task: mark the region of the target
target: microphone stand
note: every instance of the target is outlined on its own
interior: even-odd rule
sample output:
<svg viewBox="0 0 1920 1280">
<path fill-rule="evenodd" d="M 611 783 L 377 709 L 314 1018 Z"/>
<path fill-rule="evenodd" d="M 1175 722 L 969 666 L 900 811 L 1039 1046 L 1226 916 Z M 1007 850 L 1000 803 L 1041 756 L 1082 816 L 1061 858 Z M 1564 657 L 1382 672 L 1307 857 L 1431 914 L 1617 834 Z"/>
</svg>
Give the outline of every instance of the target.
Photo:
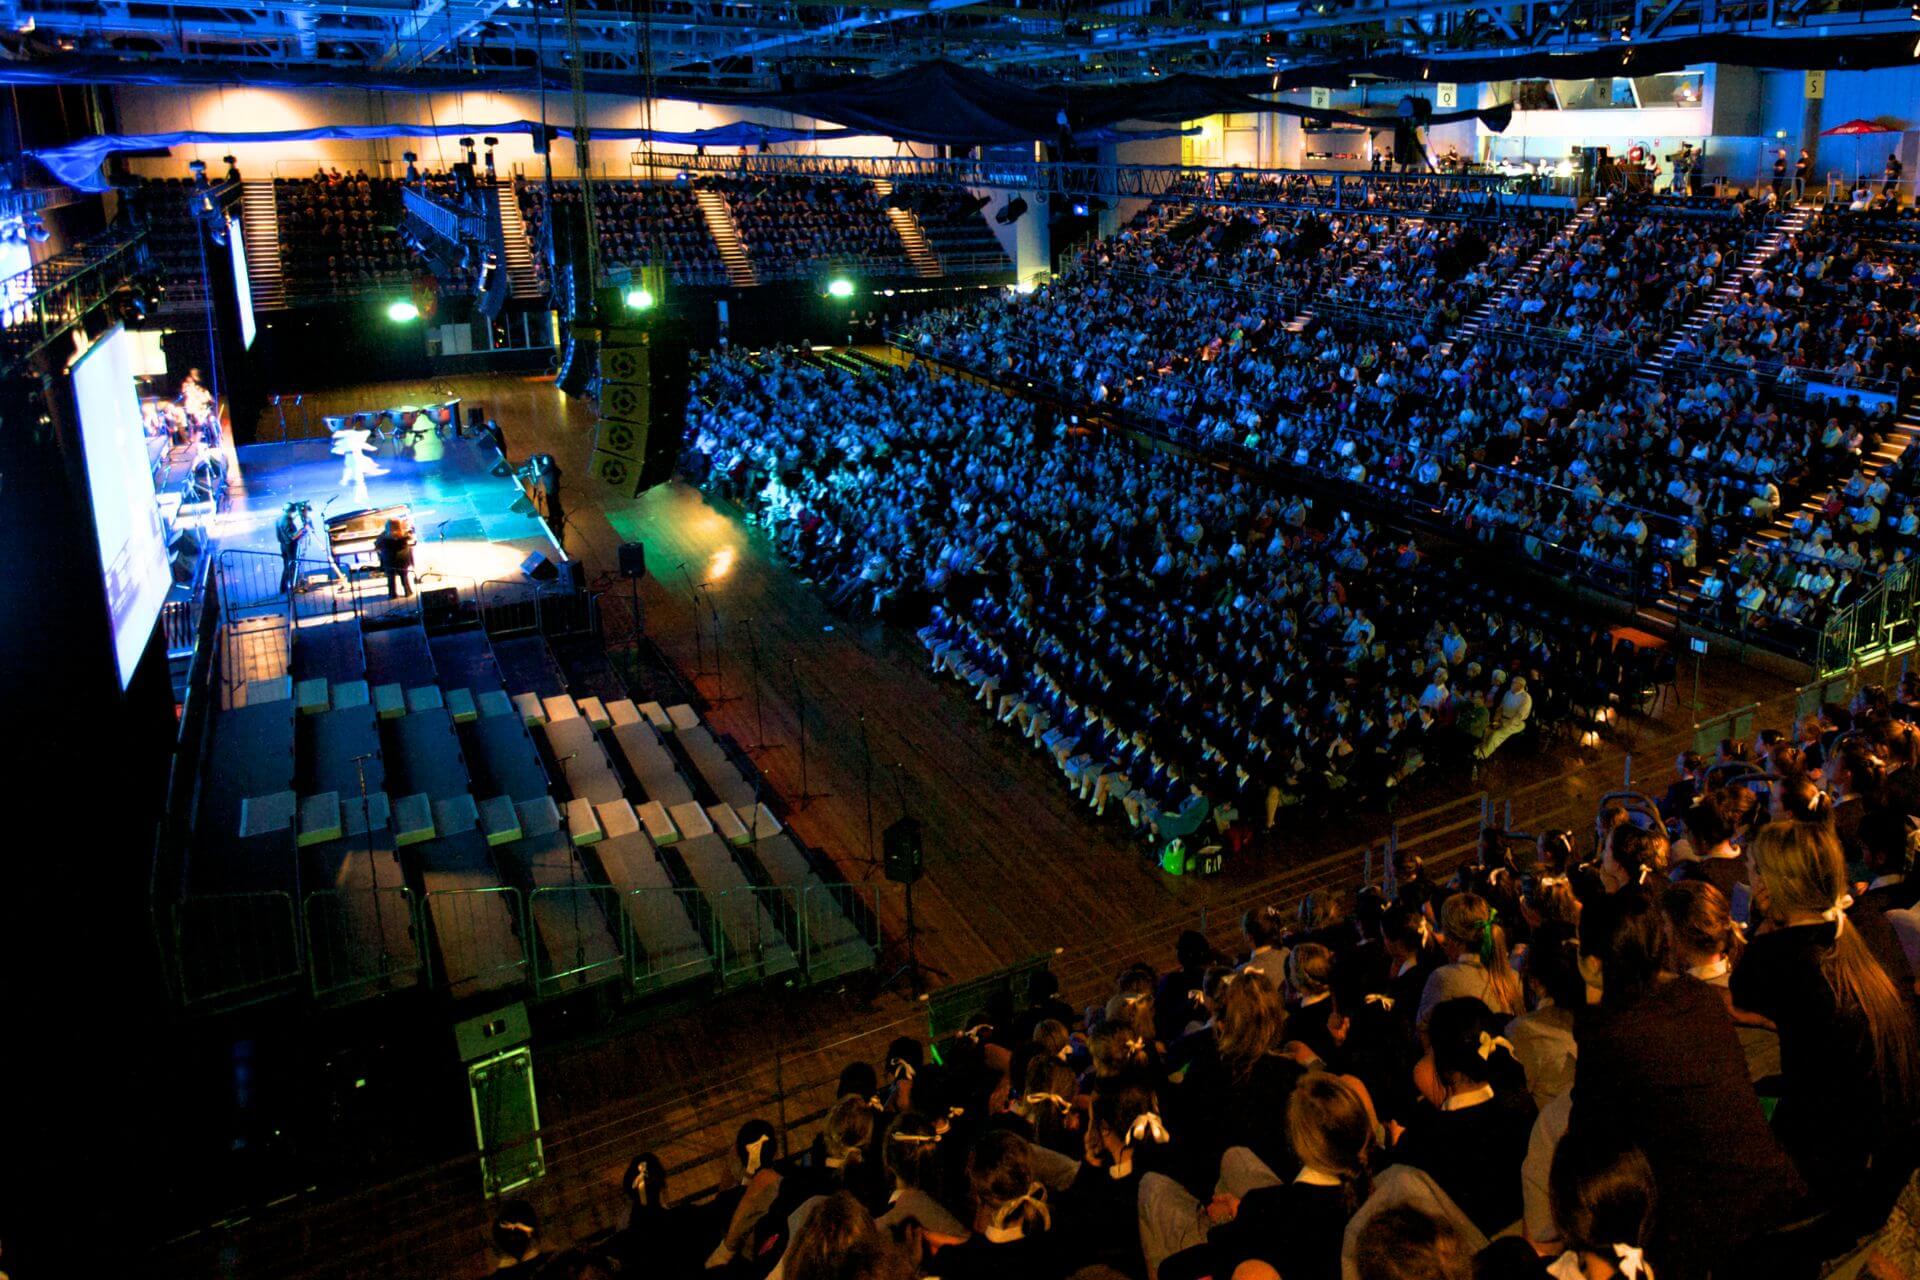
<svg viewBox="0 0 1920 1280">
<path fill-rule="evenodd" d="M 869 873 L 875 864 L 872 780 L 872 757 L 865 712 L 858 714 L 858 726 L 863 762 L 863 786 L 865 817 L 865 859 L 866 869 Z"/>
<path fill-rule="evenodd" d="M 391 980 L 388 968 L 382 894 L 370 812 L 370 800 L 365 771 L 365 762 L 379 753 L 373 752 L 359 755 L 353 758 L 357 775 L 363 818 L 364 836 L 366 840 L 377 932 L 380 939 L 380 966 L 379 983 L 382 989 L 389 989 Z"/>
<path fill-rule="evenodd" d="M 696 650 L 696 664 L 693 676 L 695 680 L 705 671 L 705 660 L 699 614 L 699 597 L 684 561 L 678 567 L 687 585 L 690 603 L 692 607 L 691 618 Z"/>
<path fill-rule="evenodd" d="M 708 608 L 711 629 L 716 693 L 709 702 L 709 706 L 720 706 L 736 699 L 726 694 L 724 684 L 724 669 L 721 657 L 721 641 L 722 623 L 711 596 L 710 583 L 701 582 L 700 590 Z"/>
<path fill-rule="evenodd" d="M 755 733 L 755 742 L 746 749 L 751 752 L 767 750 L 773 745 L 764 740 L 763 693 L 756 637 L 751 617 L 742 620 L 746 631 L 750 657 L 750 675 L 754 697 Z"/>
<path fill-rule="evenodd" d="M 809 788 L 807 749 L 807 723 L 805 694 L 797 672 L 797 659 L 789 659 L 790 674 L 794 691 L 797 719 L 799 727 L 799 758 L 801 787 L 799 795 L 794 799 L 793 806 L 796 811 L 804 810 L 813 799 L 821 798 L 830 793 L 812 793 Z"/>
<path fill-rule="evenodd" d="M 877 992 L 885 991 L 905 977 L 911 994 L 916 1000 L 922 997 L 926 977 L 930 975 L 943 979 L 951 979 L 947 972 L 934 966 L 922 964 L 917 955 L 917 928 L 914 912 L 914 880 L 906 880 L 903 885 L 905 930 L 904 935 L 905 958 L 902 964 L 880 983 Z M 909 816 L 902 781 L 904 767 L 897 759 L 894 763 L 894 782 L 903 820 Z"/>
</svg>

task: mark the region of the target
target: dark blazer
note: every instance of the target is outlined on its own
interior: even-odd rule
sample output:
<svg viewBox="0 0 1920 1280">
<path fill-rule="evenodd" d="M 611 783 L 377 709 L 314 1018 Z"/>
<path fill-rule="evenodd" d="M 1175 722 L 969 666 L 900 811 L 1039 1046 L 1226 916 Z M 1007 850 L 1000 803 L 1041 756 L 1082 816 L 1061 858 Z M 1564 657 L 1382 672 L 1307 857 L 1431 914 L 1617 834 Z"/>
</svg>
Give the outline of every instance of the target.
<svg viewBox="0 0 1920 1280">
<path fill-rule="evenodd" d="M 1579 1059 L 1569 1130 L 1606 1132 L 1634 1142 L 1647 1155 L 1661 1193 L 1656 1255 L 1676 1265 L 1682 1275 L 1700 1274 L 1733 1247 L 1786 1219 L 1805 1190 L 1798 1173 L 1774 1137 L 1748 1079 L 1746 1062 L 1722 994 L 1694 978 L 1668 980 L 1625 1008 L 1587 1007 L 1576 1016 L 1575 1035 Z"/>
</svg>

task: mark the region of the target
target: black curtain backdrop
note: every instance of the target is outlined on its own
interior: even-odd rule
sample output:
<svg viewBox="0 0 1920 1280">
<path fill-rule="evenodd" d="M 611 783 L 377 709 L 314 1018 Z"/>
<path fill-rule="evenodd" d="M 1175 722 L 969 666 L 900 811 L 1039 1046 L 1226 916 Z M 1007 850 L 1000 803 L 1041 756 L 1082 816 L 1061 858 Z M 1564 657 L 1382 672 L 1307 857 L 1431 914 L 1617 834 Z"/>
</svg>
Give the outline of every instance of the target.
<svg viewBox="0 0 1920 1280">
<path fill-rule="evenodd" d="M 1530 78 L 1588 79 L 1620 75 L 1650 75 L 1708 62 L 1787 70 L 1865 70 L 1918 63 L 1913 33 L 1825 37 L 1697 36 L 1572 52 L 1448 58 L 1386 53 L 1227 78 L 1182 75 L 1122 86 L 1037 88 L 950 62 L 929 62 L 886 76 L 798 77 L 778 90 L 741 91 L 660 80 L 660 98 L 788 112 L 910 141 L 968 146 L 1059 140 L 1063 132 L 1101 129 L 1126 120 L 1170 122 L 1224 112 L 1268 112 L 1380 125 L 1387 117 L 1316 111 L 1255 95 L 1314 87 L 1345 88 L 1362 79 L 1401 84 L 1444 82 L 1463 84 Z M 537 71 L 391 73 L 324 68 L 269 68 L 213 65 L 162 68 L 80 57 L 0 65 L 0 84 L 264 84 L 419 92 L 467 91 L 529 92 L 541 86 Z M 588 90 L 632 97 L 636 84 L 630 75 L 589 74 Z M 1504 127 L 1503 109 L 1432 115 L 1425 124 L 1480 118 L 1496 129 Z M 565 93 L 566 77 L 548 72 L 546 88 Z"/>
</svg>

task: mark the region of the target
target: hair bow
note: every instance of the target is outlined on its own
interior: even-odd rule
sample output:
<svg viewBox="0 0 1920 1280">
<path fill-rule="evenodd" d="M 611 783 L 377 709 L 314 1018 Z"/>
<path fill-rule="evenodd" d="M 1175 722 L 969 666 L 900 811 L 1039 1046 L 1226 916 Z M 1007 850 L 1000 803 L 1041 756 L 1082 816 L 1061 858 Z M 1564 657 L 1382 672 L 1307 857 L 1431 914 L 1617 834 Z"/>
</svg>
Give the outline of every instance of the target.
<svg viewBox="0 0 1920 1280">
<path fill-rule="evenodd" d="M 1491 1035 L 1483 1030 L 1479 1036 L 1477 1051 L 1479 1057 L 1484 1061 L 1489 1059 L 1496 1048 L 1505 1049 L 1510 1055 L 1514 1053 L 1514 1048 L 1510 1041 L 1502 1036 Z"/>
<path fill-rule="evenodd" d="M 994 1029 L 991 1023 L 981 1023 L 963 1032 L 964 1036 L 975 1044 L 979 1044 L 990 1036 Z"/>
<path fill-rule="evenodd" d="M 644 1194 L 647 1178 L 647 1165 L 643 1162 L 638 1165 L 631 1187 L 636 1194 Z"/>
<path fill-rule="evenodd" d="M 876 1095 L 868 1095 L 865 1100 L 866 1106 L 875 1111 L 884 1112 L 887 1110 L 887 1105 L 883 1099 Z"/>
<path fill-rule="evenodd" d="M 888 1065 L 896 1081 L 904 1079 L 910 1082 L 914 1079 L 915 1072 L 911 1064 L 896 1058 L 889 1058 Z"/>
<path fill-rule="evenodd" d="M 889 1135 L 889 1140 L 904 1144 L 931 1144 L 938 1143 L 942 1137 L 942 1133 L 937 1131 L 929 1134 L 918 1134 L 901 1132 L 897 1131 Z"/>
<path fill-rule="evenodd" d="M 1063 1062 L 1070 1060 L 1073 1055 L 1075 1044 L 1070 1040 L 1056 1052 L 1056 1057 Z"/>
<path fill-rule="evenodd" d="M 750 1142 L 744 1144 L 745 1158 L 745 1173 L 750 1176 L 758 1172 L 761 1166 L 763 1148 L 772 1138 L 772 1134 L 766 1134 Z"/>
<path fill-rule="evenodd" d="M 1063 1114 L 1071 1110 L 1071 1104 L 1063 1097 L 1057 1093 L 1045 1092 L 1038 1092 L 1025 1094 L 1023 1100 L 1027 1105 L 1035 1107 L 1049 1103 L 1058 1108 Z"/>
<path fill-rule="evenodd" d="M 1837 931 L 1844 930 L 1846 922 L 1845 911 L 1855 903 L 1851 895 L 1843 892 L 1828 909 L 1821 913 L 1822 919 L 1835 923 Z"/>
<path fill-rule="evenodd" d="M 1146 1112 L 1135 1118 L 1129 1130 L 1128 1139 L 1130 1143 L 1150 1136 L 1155 1143 L 1164 1145 L 1170 1141 L 1170 1137 L 1160 1116 L 1153 1112 Z"/>
<path fill-rule="evenodd" d="M 1619 1261 L 1619 1271 L 1628 1280 L 1652 1280 L 1653 1272 L 1651 1266 L 1646 1262 L 1643 1250 L 1638 1247 L 1623 1243 L 1616 1243 L 1612 1248 Z"/>
<path fill-rule="evenodd" d="M 1370 992 L 1365 995 L 1365 1004 L 1379 1006 L 1383 1011 L 1391 1012 L 1394 1006 L 1394 1001 L 1392 997 L 1382 993 Z"/>
</svg>

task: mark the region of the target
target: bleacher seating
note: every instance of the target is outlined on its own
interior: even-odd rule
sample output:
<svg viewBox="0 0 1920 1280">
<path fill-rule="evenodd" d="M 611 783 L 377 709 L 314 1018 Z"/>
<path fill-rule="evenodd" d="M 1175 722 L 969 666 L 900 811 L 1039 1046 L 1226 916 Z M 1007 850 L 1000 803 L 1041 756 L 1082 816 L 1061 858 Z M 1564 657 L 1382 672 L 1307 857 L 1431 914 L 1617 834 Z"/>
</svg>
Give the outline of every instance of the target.
<svg viewBox="0 0 1920 1280">
<path fill-rule="evenodd" d="M 653 265 L 664 267 L 670 281 L 693 285 L 726 284 L 727 273 L 718 248 L 708 232 L 692 190 L 683 184 L 611 180 L 594 183 L 595 214 L 602 262 L 634 270 Z M 550 216 L 545 183 L 523 180 L 515 186 L 530 240 L 538 244 Z M 554 182 L 553 200 L 556 204 L 577 206 L 583 199 L 578 181 Z"/>
<path fill-rule="evenodd" d="M 406 284 L 419 269 L 400 237 L 402 183 L 394 178 L 370 177 L 363 171 L 350 175 L 322 171 L 309 178 L 275 178 L 273 182 L 285 284 L 290 299 L 352 297 L 367 291 Z"/>
</svg>

